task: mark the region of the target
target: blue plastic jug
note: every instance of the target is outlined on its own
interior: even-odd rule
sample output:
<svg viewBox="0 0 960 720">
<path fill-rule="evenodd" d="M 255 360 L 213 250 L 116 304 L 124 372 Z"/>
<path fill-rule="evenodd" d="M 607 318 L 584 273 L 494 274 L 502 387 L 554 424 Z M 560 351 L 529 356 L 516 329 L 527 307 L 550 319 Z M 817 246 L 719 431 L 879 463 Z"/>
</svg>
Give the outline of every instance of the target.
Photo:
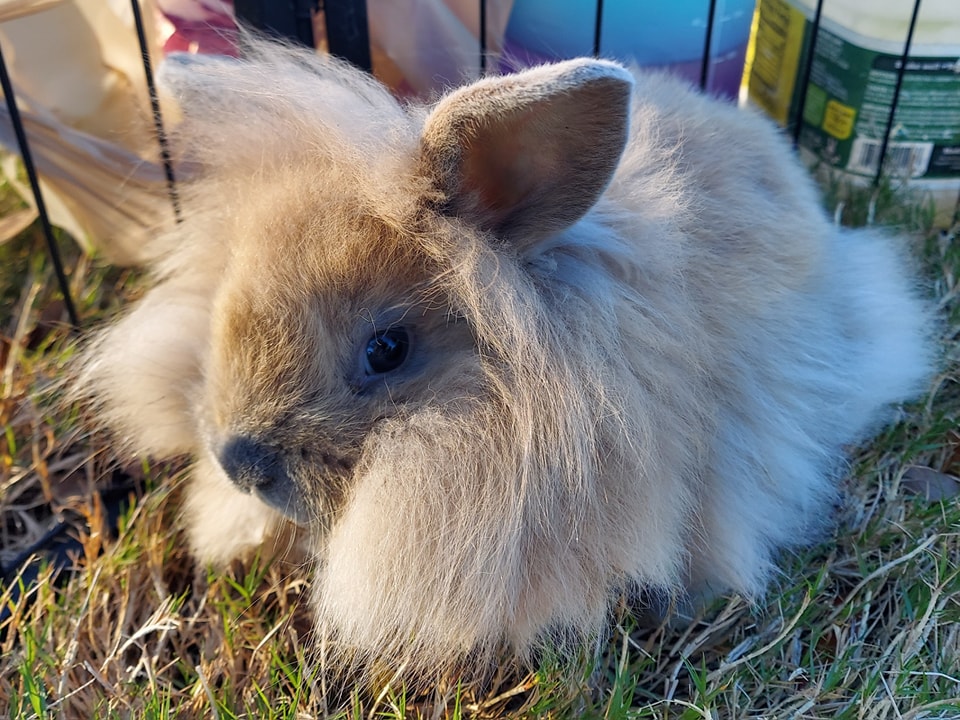
<svg viewBox="0 0 960 720">
<path fill-rule="evenodd" d="M 646 2 L 639 0 L 605 0 L 600 28 L 600 56 L 666 69 L 699 82 L 710 4 L 709 0 L 675 0 L 671 2 Z M 591 54 L 593 50 L 598 0 L 515 0 L 506 33 L 505 60 L 521 65 Z M 715 94 L 737 97 L 755 2 L 751 0 L 717 0 L 712 35 L 707 89 Z"/>
</svg>

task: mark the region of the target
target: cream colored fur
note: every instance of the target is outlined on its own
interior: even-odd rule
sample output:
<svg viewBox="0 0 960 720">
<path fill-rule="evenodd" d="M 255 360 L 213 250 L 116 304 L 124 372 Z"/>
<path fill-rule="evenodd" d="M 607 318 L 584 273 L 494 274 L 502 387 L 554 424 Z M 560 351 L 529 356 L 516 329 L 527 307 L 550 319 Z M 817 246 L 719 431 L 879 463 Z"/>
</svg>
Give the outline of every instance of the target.
<svg viewBox="0 0 960 720">
<path fill-rule="evenodd" d="M 612 598 L 634 587 L 687 598 L 729 589 L 756 596 L 770 579 L 778 551 L 812 541 L 828 523 L 845 444 L 858 442 L 891 417 L 890 406 L 923 392 L 931 368 L 928 318 L 895 242 L 876 233 L 841 231 L 823 217 L 812 185 L 775 129 L 764 120 L 706 98 L 667 77 L 634 75 L 612 63 L 581 59 L 479 82 L 446 95 L 433 107 L 403 107 L 359 71 L 299 52 L 262 44 L 244 61 L 168 61 L 164 80 L 180 99 L 185 118 L 173 137 L 182 167 L 196 174 L 184 190 L 185 221 L 152 247 L 154 284 L 146 296 L 100 333 L 84 353 L 77 384 L 130 452 L 162 457 L 188 453 L 196 458 L 185 515 L 193 550 L 201 560 L 223 562 L 279 535 L 290 517 L 298 518 L 317 572 L 313 593 L 318 626 L 355 659 L 402 662 L 415 672 L 488 661 L 504 650 L 523 656 L 556 633 L 588 640 L 603 630 Z M 237 488 L 218 461 L 232 437 L 253 438 L 271 453 L 267 472 L 289 495 L 274 508 Z M 410 356 L 399 369 L 371 379 L 362 362 L 371 336 L 400 325 L 411 332 Z"/>
</svg>

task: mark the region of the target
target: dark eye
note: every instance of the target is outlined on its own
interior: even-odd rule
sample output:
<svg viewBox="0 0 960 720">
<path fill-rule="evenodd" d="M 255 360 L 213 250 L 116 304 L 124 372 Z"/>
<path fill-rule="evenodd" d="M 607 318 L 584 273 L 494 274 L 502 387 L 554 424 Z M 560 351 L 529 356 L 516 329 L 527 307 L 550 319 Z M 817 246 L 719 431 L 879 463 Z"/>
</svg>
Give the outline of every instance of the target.
<svg viewBox="0 0 960 720">
<path fill-rule="evenodd" d="M 370 338 L 365 346 L 365 370 L 370 375 L 376 375 L 393 371 L 402 365 L 407 356 L 409 348 L 409 335 L 403 327 L 393 327 Z"/>
</svg>

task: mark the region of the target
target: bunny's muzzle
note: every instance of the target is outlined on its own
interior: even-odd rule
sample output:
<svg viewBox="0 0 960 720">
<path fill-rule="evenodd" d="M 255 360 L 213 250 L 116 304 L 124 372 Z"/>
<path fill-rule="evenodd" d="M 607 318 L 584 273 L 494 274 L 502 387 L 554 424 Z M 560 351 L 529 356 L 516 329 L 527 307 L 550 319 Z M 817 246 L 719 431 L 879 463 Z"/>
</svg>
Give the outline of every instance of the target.
<svg viewBox="0 0 960 720">
<path fill-rule="evenodd" d="M 277 451 L 257 441 L 241 436 L 233 436 L 225 442 L 219 454 L 218 459 L 223 469 L 232 481 L 245 492 L 283 482 L 287 479 L 286 474 Z"/>
<path fill-rule="evenodd" d="M 242 491 L 254 494 L 267 504 L 279 511 L 295 522 L 302 523 L 306 521 L 307 515 L 295 482 L 287 470 L 280 450 L 248 437 L 236 435 L 227 439 L 217 454 L 217 458 L 222 468 L 231 481 Z"/>
<path fill-rule="evenodd" d="M 243 492 L 252 494 L 299 525 L 308 525 L 322 516 L 328 516 L 340 508 L 358 455 L 357 451 L 349 453 L 320 442 L 286 447 L 242 434 L 230 434 L 214 452 L 219 465 L 234 485 Z"/>
</svg>

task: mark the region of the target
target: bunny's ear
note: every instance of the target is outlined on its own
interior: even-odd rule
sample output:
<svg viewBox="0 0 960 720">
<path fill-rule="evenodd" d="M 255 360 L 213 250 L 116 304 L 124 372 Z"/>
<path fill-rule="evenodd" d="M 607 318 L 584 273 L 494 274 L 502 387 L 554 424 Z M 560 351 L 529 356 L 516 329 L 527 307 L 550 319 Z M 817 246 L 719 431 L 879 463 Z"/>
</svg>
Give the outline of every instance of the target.
<svg viewBox="0 0 960 720">
<path fill-rule="evenodd" d="M 609 182 L 627 141 L 632 76 L 622 67 L 610 62 L 581 59 L 532 69 L 519 74 L 481 80 L 442 99 L 427 119 L 421 140 L 421 159 L 424 171 L 440 191 L 440 211 L 463 218 L 525 249 L 531 242 L 571 225 L 593 206 Z"/>
</svg>

